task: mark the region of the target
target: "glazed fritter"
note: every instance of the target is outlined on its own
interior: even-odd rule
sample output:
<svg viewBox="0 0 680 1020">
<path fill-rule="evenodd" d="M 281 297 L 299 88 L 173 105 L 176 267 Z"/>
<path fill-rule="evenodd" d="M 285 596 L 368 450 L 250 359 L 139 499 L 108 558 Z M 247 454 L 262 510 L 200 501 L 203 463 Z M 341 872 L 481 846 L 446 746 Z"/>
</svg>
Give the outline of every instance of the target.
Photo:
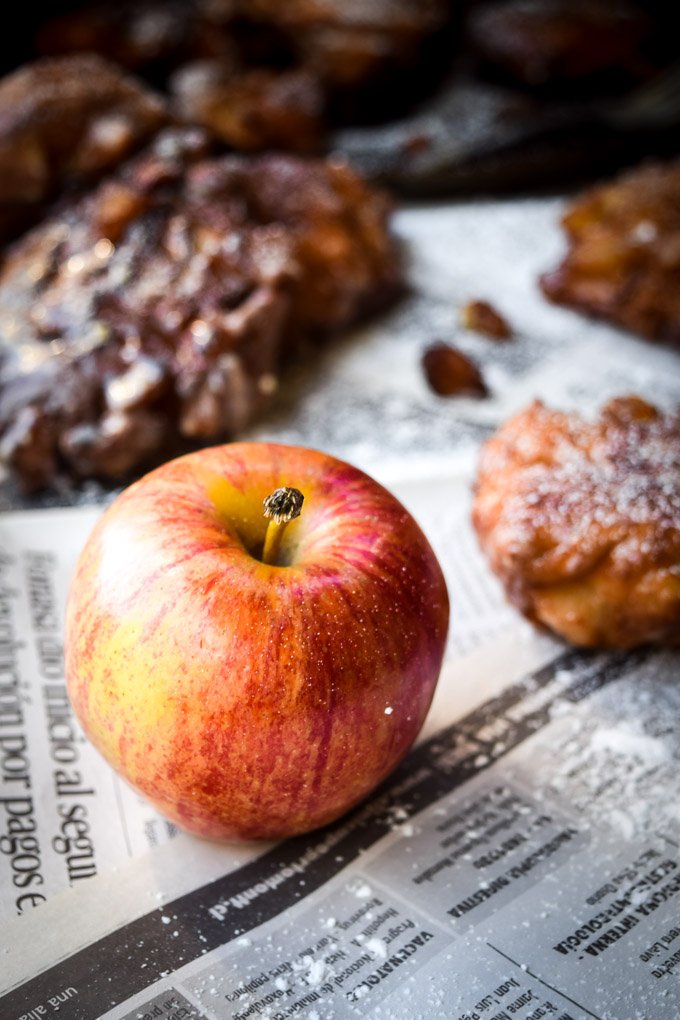
<svg viewBox="0 0 680 1020">
<path fill-rule="evenodd" d="M 115 66 L 94 55 L 79 55 L 71 57 L 39 60 L 0 80 L 0 241 L 36 219 L 46 203 L 64 190 L 95 180 L 138 147 L 167 121 L 168 115 L 163 101 L 147 88 Z"/>
<path fill-rule="evenodd" d="M 608 402 L 597 421 L 589 422 L 578 414 L 553 411 L 537 402 L 507 422 L 481 449 L 472 516 L 480 543 L 511 601 L 531 620 L 548 628 L 576 645 L 609 648 L 628 648 L 648 642 L 671 645 L 680 644 L 680 412 L 666 415 L 637 397 L 625 397 Z"/>
<path fill-rule="evenodd" d="M 226 143 L 243 151 L 341 152 L 368 177 L 410 195 L 442 195 L 563 186 L 635 161 L 643 154 L 675 152 L 675 122 L 667 115 L 668 100 L 649 101 L 633 121 L 612 120 L 639 85 L 654 79 L 677 58 L 672 10 L 634 0 L 510 0 L 462 4 L 449 0 L 192 0 L 121 0 L 117 3 L 70 4 L 68 13 L 40 25 L 27 53 L 98 52 L 136 72 L 172 98 L 180 117 L 210 128 Z"/>
<path fill-rule="evenodd" d="M 228 26 L 233 15 L 234 4 L 212 0 L 121 0 L 117 3 L 84 4 L 46 20 L 38 27 L 36 43 L 38 51 L 48 54 L 70 54 L 84 52 L 96 52 L 130 70 L 162 74 L 186 61 L 220 56 L 229 51 L 231 44 Z"/>
<path fill-rule="evenodd" d="M 95 51 L 133 70 L 166 72 L 191 60 L 230 56 L 234 49 L 250 63 L 276 68 L 297 63 L 314 70 L 327 84 L 346 87 L 366 83 L 389 67 L 401 67 L 417 58 L 421 44 L 450 20 L 450 0 L 371 0 L 222 0 L 123 1 L 117 4 L 89 4 L 44 23 L 39 33 L 38 48 L 47 53 Z"/>
<path fill-rule="evenodd" d="M 284 4 L 278 0 L 245 0 L 243 10 L 251 18 L 277 27 L 291 43 L 299 59 L 329 85 L 339 87 L 355 86 L 383 76 L 388 70 L 406 66 L 415 62 L 424 43 L 446 25 L 452 15 L 449 0 L 419 0 L 418 4 L 409 0 L 288 0 Z"/>
<path fill-rule="evenodd" d="M 575 199 L 563 217 L 569 248 L 563 261 L 556 269 L 542 276 L 540 282 L 543 292 L 553 301 L 605 319 L 650 339 L 680 345 L 680 161 L 665 163 L 652 163 L 630 171 L 613 182 L 594 187 Z"/>
<path fill-rule="evenodd" d="M 387 229 L 389 203 L 344 164 L 302 160 L 289 156 L 213 156 L 207 136 L 199 129 L 168 129 L 145 151 L 83 198 L 68 204 L 8 249 L 0 273 L 0 456 L 30 490 L 63 477 L 120 479 L 155 457 L 169 455 L 182 440 L 204 441 L 230 436 L 242 429 L 276 388 L 279 371 L 299 343 L 341 329 L 391 299 L 400 283 L 397 249 Z"/>
<path fill-rule="evenodd" d="M 244 138 L 246 151 L 271 147 L 305 153 L 317 147 L 334 125 L 356 121 L 363 123 L 401 115 L 429 92 L 447 71 L 452 54 L 456 6 L 449 0 L 367 0 L 254 0 L 123 0 L 116 4 L 85 4 L 40 26 L 35 45 L 39 53 L 54 54 L 94 51 L 136 72 L 160 88 L 176 92 L 180 108 L 239 149 Z M 183 70 L 196 63 L 211 66 L 211 73 L 185 78 Z M 180 74 L 181 87 L 171 80 Z M 312 130 L 314 146 L 307 140 Z"/>
<path fill-rule="evenodd" d="M 474 50 L 490 67 L 503 72 L 513 80 L 531 87 L 541 87 L 582 80 L 613 73 L 615 84 L 633 81 L 650 70 L 644 47 L 652 31 L 652 22 L 640 6 L 620 0 L 510 0 L 506 2 L 483 3 L 473 6 L 469 19 L 468 34 Z"/>
<path fill-rule="evenodd" d="M 325 102 L 324 93 L 317 79 L 305 70 L 276 71 L 244 68 L 234 61 L 212 60 L 187 64 L 171 77 L 170 86 L 174 110 L 180 119 L 209 128 L 218 138 L 238 151 L 250 152 L 267 150 L 312 153 L 321 151 L 325 138 L 324 110 Z"/>
</svg>

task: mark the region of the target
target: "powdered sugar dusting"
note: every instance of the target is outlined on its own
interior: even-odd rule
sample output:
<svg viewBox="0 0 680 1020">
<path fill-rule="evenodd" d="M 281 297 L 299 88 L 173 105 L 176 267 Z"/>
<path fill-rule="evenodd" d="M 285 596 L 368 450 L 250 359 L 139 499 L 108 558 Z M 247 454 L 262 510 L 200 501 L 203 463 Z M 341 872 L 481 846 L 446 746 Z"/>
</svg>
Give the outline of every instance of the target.
<svg viewBox="0 0 680 1020">
<path fill-rule="evenodd" d="M 514 601 L 576 643 L 609 643 L 617 647 L 672 637 L 680 622 L 680 589 L 672 574 L 680 574 L 680 412 L 663 414 L 637 397 L 612 399 L 593 423 L 576 414 L 552 411 L 537 402 L 508 422 L 486 445 L 481 455 L 474 511 L 475 524 L 495 571 L 501 576 Z M 544 614 L 540 604 L 547 586 L 578 582 L 583 586 L 561 600 L 560 618 Z M 588 588 L 591 575 L 597 574 L 596 587 Z M 581 617 L 573 627 L 567 613 Z"/>
<path fill-rule="evenodd" d="M 675 681 L 674 656 L 669 651 L 657 660 L 658 667 L 648 664 L 635 668 L 624 678 L 604 688 L 570 713 L 551 712 L 554 720 L 549 739 L 539 741 L 532 758 L 533 774 L 541 773 L 546 792 L 561 796 L 568 789 L 571 808 L 580 819 L 598 829 L 607 825 L 624 840 L 644 837 L 652 831 L 680 834 L 680 808 L 677 797 L 677 743 L 680 726 L 680 688 Z"/>
<path fill-rule="evenodd" d="M 511 512 L 524 527 L 531 521 L 532 530 L 546 527 L 559 529 L 562 537 L 565 524 L 584 531 L 594 525 L 608 529 L 620 524 L 680 528 L 680 413 L 636 419 L 634 406 L 619 418 L 608 414 L 609 407 L 624 401 L 616 401 L 606 407 L 598 421 L 591 423 L 574 414 L 566 414 L 535 405 L 508 423 L 489 446 L 482 463 L 482 475 L 504 466 L 510 467 L 513 477 L 506 479 L 510 486 Z M 518 469 L 522 474 L 522 481 L 518 483 L 516 477 Z M 560 515 L 555 525 L 551 515 Z"/>
</svg>

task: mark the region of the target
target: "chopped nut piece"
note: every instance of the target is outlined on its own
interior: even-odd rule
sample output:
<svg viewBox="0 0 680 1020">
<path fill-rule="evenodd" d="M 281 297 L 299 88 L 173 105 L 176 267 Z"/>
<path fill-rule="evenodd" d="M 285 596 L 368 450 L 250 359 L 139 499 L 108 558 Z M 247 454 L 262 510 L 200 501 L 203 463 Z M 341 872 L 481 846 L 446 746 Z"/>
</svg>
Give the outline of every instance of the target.
<svg viewBox="0 0 680 1020">
<path fill-rule="evenodd" d="M 481 397 L 487 396 L 489 392 L 478 367 L 467 357 L 446 342 L 435 342 L 425 350 L 422 359 L 422 365 L 429 385 L 436 393 L 443 396 L 466 395 Z"/>
<path fill-rule="evenodd" d="M 489 303 L 481 300 L 471 300 L 461 309 L 461 321 L 465 328 L 478 332 L 499 340 L 509 339 L 513 335 L 507 320 Z"/>
</svg>

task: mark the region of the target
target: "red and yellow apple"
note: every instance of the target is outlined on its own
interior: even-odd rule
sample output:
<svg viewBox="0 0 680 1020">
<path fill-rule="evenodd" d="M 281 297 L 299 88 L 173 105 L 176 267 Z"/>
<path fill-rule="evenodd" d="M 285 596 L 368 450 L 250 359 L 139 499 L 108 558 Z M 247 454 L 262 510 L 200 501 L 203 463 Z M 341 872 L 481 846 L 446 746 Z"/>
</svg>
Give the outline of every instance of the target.
<svg viewBox="0 0 680 1020">
<path fill-rule="evenodd" d="M 415 739 L 428 710 L 440 670 L 448 624 L 448 594 L 436 556 L 413 518 L 389 492 L 356 468 L 315 450 L 270 444 L 236 443 L 192 453 L 163 465 L 126 489 L 101 517 L 82 552 L 69 594 L 66 630 L 66 669 L 71 700 L 88 736 L 114 768 L 166 816 L 195 834 L 222 839 L 275 838 L 310 830 L 336 818 L 367 795 L 400 761 Z M 305 497 L 301 515 L 279 530 L 266 558 L 263 553 L 268 526 L 262 502 L 279 486 L 295 486 Z"/>
</svg>

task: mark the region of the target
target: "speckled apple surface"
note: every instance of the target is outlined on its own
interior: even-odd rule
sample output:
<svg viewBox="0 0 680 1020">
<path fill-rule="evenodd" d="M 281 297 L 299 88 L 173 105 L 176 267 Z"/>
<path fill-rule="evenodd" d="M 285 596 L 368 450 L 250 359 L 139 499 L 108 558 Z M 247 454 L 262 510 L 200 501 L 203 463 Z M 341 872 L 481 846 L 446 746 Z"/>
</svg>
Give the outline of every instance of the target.
<svg viewBox="0 0 680 1020">
<path fill-rule="evenodd" d="M 89 737 L 118 772 L 165 815 L 195 834 L 222 839 L 273 838 L 310 830 L 336 818 L 369 793 L 398 763 L 415 739 L 429 707 L 441 665 L 450 614 L 445 581 L 433 551 L 414 520 L 394 497 L 364 473 L 321 452 L 272 444 L 235 443 L 194 453 L 166 464 L 127 489 L 105 512 L 83 550 L 69 595 L 66 629 L 66 665 L 70 699 Z M 279 566 L 259 560 L 267 524 L 262 512 L 263 498 L 282 484 L 296 486 L 306 495 L 302 515 L 285 528 Z"/>
</svg>

